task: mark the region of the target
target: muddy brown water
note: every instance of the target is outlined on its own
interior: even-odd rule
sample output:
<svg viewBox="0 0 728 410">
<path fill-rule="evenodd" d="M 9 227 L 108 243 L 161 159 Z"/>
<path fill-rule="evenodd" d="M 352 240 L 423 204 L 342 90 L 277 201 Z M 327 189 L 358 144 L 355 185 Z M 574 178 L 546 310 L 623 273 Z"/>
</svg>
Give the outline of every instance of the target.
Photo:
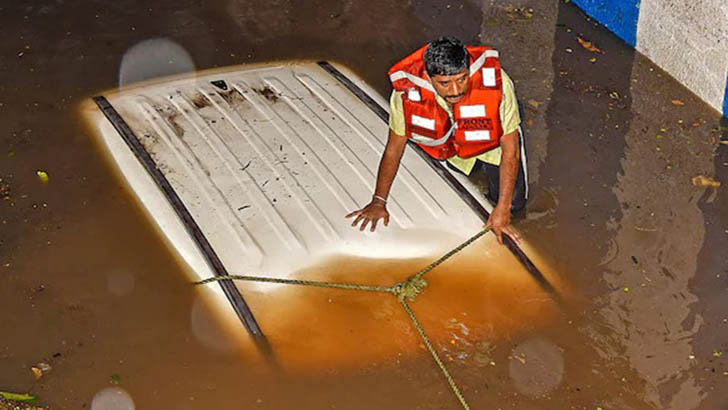
<svg viewBox="0 0 728 410">
<path fill-rule="evenodd" d="M 301 58 L 338 60 L 350 66 L 385 96 L 389 92 L 385 70 L 398 59 L 440 33 L 496 46 L 523 102 L 528 143 L 531 198 L 527 211 L 515 223 L 570 297 L 567 309 L 557 309 L 540 290 L 501 259 L 495 266 L 480 266 L 467 255 L 431 274 L 431 286 L 413 305 L 474 408 L 673 409 L 719 409 L 728 406 L 725 378 L 728 325 L 725 297 L 728 276 L 726 191 L 728 160 L 717 114 L 570 4 L 559 2 L 409 2 L 171 1 L 49 1 L 0 3 L 0 24 L 5 32 L 0 48 L 0 177 L 10 190 L 0 209 L 0 390 L 31 391 L 56 409 L 88 408 L 94 393 L 118 381 L 142 409 L 259 408 L 457 408 L 458 404 L 396 305 L 375 295 L 347 296 L 340 292 L 282 288 L 275 297 L 250 295 L 252 305 L 266 306 L 260 321 L 271 330 L 286 366 L 273 370 L 241 348 L 240 335 L 224 326 L 199 291 L 186 282 L 185 268 L 158 234 L 78 115 L 79 104 L 99 91 L 117 86 L 121 58 L 128 48 L 148 38 L 165 37 L 185 47 L 199 69 L 275 59 Z M 388 278 L 420 267 L 426 261 L 362 263 L 352 274 L 368 278 L 383 270 Z M 725 184 L 717 190 L 693 187 L 689 179 L 698 174 L 713 176 Z M 595 42 L 605 53 L 595 55 L 579 47 L 577 35 Z M 53 369 L 35 382 L 29 368 L 39 362 L 49 363 Z M 315 271 L 334 277 L 341 260 Z M 533 18 L 522 17 L 513 7 L 533 8 Z M 38 182 L 37 170 L 47 171 L 49 183 Z M 685 101 L 684 107 L 670 104 L 672 98 Z M 295 304 L 276 303 L 295 296 Z"/>
</svg>

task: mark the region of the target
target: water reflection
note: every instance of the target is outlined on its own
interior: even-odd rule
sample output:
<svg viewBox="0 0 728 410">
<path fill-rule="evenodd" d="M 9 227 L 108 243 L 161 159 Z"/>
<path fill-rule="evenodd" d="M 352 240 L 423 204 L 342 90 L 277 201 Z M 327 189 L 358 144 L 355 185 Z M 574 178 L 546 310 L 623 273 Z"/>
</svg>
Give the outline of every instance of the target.
<svg viewBox="0 0 728 410">
<path fill-rule="evenodd" d="M 195 65 L 189 53 L 180 45 L 166 38 L 152 38 L 138 43 L 127 50 L 122 58 L 119 70 L 119 88 L 136 82 L 182 73 L 195 71 Z"/>
<path fill-rule="evenodd" d="M 96 393 L 91 402 L 91 410 L 135 410 L 135 405 L 131 396 L 123 389 L 119 387 L 109 387 L 103 389 Z"/>
</svg>

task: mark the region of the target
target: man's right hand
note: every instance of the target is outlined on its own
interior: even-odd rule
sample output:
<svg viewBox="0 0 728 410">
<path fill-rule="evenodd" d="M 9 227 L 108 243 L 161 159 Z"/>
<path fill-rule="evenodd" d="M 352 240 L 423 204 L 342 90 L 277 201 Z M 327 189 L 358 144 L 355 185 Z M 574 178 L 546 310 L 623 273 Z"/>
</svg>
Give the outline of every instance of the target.
<svg viewBox="0 0 728 410">
<path fill-rule="evenodd" d="M 356 217 L 351 226 L 356 226 L 361 222 L 359 229 L 363 231 L 370 222 L 371 224 L 370 231 L 374 233 L 378 221 L 383 218 L 383 222 L 385 226 L 388 226 L 389 220 L 389 213 L 386 208 L 386 203 L 375 199 L 371 201 L 368 205 L 361 209 L 346 215 L 346 218 Z"/>
</svg>

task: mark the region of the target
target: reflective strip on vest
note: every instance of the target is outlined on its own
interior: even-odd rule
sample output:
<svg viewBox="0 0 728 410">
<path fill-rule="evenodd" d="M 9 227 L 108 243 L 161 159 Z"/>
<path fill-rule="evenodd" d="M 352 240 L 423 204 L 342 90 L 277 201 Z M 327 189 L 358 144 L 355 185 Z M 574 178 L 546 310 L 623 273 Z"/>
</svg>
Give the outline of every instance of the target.
<svg viewBox="0 0 728 410">
<path fill-rule="evenodd" d="M 411 137 L 410 138 L 415 142 L 422 145 L 432 147 L 441 145 L 445 143 L 451 136 L 456 128 L 456 124 L 453 124 L 448 132 L 442 137 L 438 139 L 434 139 L 412 132 L 410 133 Z"/>
<path fill-rule="evenodd" d="M 409 89 L 408 91 L 407 98 L 412 101 L 416 102 L 420 102 L 421 100 L 421 96 L 420 92 L 416 89 Z"/>
<path fill-rule="evenodd" d="M 472 77 L 482 67 L 484 63 L 486 58 L 491 57 L 498 58 L 499 54 L 497 50 L 487 50 L 473 62 L 470 67 L 470 76 Z"/>
<path fill-rule="evenodd" d="M 493 87 L 497 85 L 495 68 L 489 67 L 487 67 L 482 69 L 482 75 L 483 85 L 486 87 Z"/>
<path fill-rule="evenodd" d="M 430 130 L 435 132 L 435 120 L 429 118 L 423 117 L 413 114 L 411 116 L 411 124 L 416 126 Z"/>
<path fill-rule="evenodd" d="M 457 107 L 459 108 L 460 118 L 477 118 L 486 116 L 486 107 L 482 103 L 477 105 L 464 105 Z"/>
<path fill-rule="evenodd" d="M 400 70 L 390 74 L 390 80 L 393 84 L 396 81 L 403 79 L 407 79 L 419 87 L 430 91 L 435 92 L 434 88 L 430 82 L 422 78 L 416 76 L 404 71 Z"/>
<path fill-rule="evenodd" d="M 464 137 L 466 141 L 490 141 L 490 130 L 478 130 L 476 131 L 464 131 Z"/>
</svg>

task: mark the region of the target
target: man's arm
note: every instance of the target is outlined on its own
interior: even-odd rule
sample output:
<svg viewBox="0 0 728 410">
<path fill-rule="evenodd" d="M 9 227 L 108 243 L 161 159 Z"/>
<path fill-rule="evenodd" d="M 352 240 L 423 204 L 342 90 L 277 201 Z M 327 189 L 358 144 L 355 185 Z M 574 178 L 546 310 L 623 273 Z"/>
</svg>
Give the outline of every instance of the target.
<svg viewBox="0 0 728 410">
<path fill-rule="evenodd" d="M 346 215 L 347 218 L 356 216 L 351 226 L 356 226 L 361 222 L 359 229 L 363 231 L 370 222 L 371 224 L 370 231 L 375 231 L 378 220 L 383 218 L 384 225 L 387 226 L 389 222 L 389 214 L 386 208 L 386 199 L 388 196 L 399 166 L 403 152 L 406 146 L 407 138 L 397 134 L 390 129 L 387 143 L 379 165 L 375 190 L 374 195 L 370 203 L 363 208 Z"/>
<path fill-rule="evenodd" d="M 485 226 L 492 226 L 493 230 L 497 237 L 499 243 L 503 244 L 502 234 L 505 233 L 518 242 L 520 238 L 510 225 L 511 217 L 511 205 L 517 177 L 520 157 L 519 140 L 519 135 L 517 130 L 501 137 L 500 144 L 502 153 L 499 169 L 499 184 L 500 186 L 498 202 Z"/>
</svg>

